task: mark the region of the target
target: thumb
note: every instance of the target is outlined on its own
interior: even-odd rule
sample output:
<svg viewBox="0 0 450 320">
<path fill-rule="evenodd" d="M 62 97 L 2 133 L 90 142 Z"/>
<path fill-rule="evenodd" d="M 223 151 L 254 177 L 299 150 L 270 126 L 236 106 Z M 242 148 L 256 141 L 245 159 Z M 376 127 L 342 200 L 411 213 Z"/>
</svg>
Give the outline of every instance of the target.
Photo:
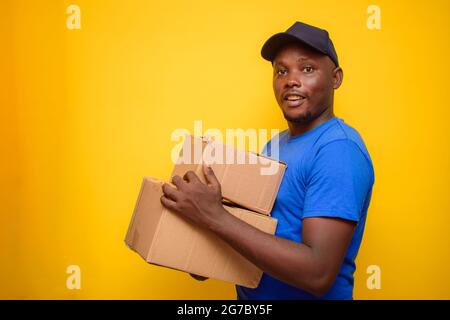
<svg viewBox="0 0 450 320">
<path fill-rule="evenodd" d="M 220 186 L 220 183 L 215 175 L 211 166 L 205 163 L 203 163 L 203 170 L 207 184 L 207 185 L 216 186 Z"/>
</svg>

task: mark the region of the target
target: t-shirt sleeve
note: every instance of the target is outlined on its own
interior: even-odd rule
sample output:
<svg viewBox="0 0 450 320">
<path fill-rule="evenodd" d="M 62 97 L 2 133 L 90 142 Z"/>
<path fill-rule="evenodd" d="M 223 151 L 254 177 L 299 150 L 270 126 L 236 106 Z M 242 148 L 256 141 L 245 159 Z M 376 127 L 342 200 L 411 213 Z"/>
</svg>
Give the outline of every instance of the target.
<svg viewBox="0 0 450 320">
<path fill-rule="evenodd" d="M 307 180 L 307 186 L 303 214 L 303 218 L 324 216 L 327 217 L 335 217 L 358 222 L 361 218 L 361 214 L 368 194 L 371 189 L 373 183 L 372 168 L 370 163 L 366 158 L 355 142 L 347 139 L 343 139 L 330 142 L 320 148 L 313 160 Z"/>
<path fill-rule="evenodd" d="M 262 150 L 260 154 L 268 157 L 272 157 L 272 144 L 275 138 L 276 139 L 280 140 L 280 134 L 278 134 L 272 138 L 271 139 L 267 141 Z"/>
<path fill-rule="evenodd" d="M 260 153 L 261 155 L 268 156 L 268 146 L 270 143 L 270 141 L 268 141 L 264 146 L 261 152 Z"/>
</svg>

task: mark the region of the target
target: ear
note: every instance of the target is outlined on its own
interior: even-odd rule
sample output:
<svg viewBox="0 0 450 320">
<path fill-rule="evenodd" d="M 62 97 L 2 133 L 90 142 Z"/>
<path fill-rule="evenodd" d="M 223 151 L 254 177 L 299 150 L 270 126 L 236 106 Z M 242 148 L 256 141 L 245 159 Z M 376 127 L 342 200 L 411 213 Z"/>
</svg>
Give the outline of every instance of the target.
<svg viewBox="0 0 450 320">
<path fill-rule="evenodd" d="M 338 89 L 341 85 L 343 80 L 343 71 L 341 67 L 337 67 L 332 71 L 333 81 L 333 87 L 334 89 Z"/>
</svg>

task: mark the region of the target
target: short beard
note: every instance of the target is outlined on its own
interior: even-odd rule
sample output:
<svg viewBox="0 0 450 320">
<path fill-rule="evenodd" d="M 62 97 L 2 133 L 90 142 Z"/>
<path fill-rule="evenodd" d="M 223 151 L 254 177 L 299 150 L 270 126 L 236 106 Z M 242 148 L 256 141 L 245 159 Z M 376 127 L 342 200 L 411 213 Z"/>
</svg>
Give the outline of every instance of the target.
<svg viewBox="0 0 450 320">
<path fill-rule="evenodd" d="M 297 117 L 291 117 L 284 112 L 283 113 L 284 117 L 288 122 L 300 125 L 305 125 L 310 123 L 317 117 L 314 117 L 312 113 L 309 111 L 308 111 L 303 114 Z"/>
</svg>

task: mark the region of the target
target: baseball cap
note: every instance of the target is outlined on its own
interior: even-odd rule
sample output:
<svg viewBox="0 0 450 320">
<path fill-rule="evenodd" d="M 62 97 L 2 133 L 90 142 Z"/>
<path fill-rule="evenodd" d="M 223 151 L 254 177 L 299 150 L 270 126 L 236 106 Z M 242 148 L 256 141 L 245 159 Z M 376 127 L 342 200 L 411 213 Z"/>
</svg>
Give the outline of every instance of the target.
<svg viewBox="0 0 450 320">
<path fill-rule="evenodd" d="M 272 63 L 279 49 L 286 44 L 293 42 L 301 42 L 318 51 L 330 57 L 337 67 L 339 66 L 338 57 L 331 39 L 330 39 L 328 31 L 316 27 L 302 22 L 297 21 L 289 28 L 284 32 L 278 33 L 269 38 L 264 44 L 261 50 L 261 56 Z"/>
</svg>

